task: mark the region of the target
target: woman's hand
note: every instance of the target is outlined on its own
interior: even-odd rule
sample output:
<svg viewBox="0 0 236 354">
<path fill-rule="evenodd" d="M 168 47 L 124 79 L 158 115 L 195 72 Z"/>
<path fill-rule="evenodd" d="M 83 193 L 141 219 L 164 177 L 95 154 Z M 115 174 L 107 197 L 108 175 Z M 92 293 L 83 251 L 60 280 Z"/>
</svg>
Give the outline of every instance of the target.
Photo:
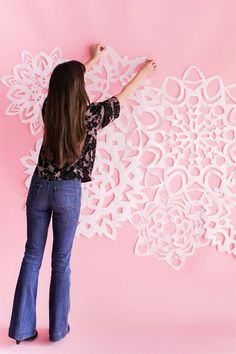
<svg viewBox="0 0 236 354">
<path fill-rule="evenodd" d="M 102 45 L 99 43 L 95 44 L 92 44 L 90 47 L 90 57 L 92 60 L 96 60 L 99 59 L 102 53 L 105 48 L 106 47 Z"/>
<path fill-rule="evenodd" d="M 147 59 L 143 66 L 130 82 L 127 83 L 119 93 L 115 95 L 118 99 L 121 105 L 123 105 L 126 100 L 132 95 L 139 85 L 142 80 L 148 75 L 149 75 L 155 71 L 157 67 L 156 62 L 155 64 L 154 60 L 149 60 Z"/>
<path fill-rule="evenodd" d="M 145 76 L 147 76 L 151 74 L 156 70 L 157 66 L 154 60 L 148 59 L 147 59 L 144 65 L 140 70 L 141 73 Z"/>
<path fill-rule="evenodd" d="M 105 48 L 105 46 L 104 46 L 99 43 L 95 44 L 92 44 L 90 47 L 90 57 L 88 61 L 84 63 L 85 67 L 86 67 L 86 71 L 89 71 L 94 63 L 99 59 L 102 53 Z"/>
</svg>

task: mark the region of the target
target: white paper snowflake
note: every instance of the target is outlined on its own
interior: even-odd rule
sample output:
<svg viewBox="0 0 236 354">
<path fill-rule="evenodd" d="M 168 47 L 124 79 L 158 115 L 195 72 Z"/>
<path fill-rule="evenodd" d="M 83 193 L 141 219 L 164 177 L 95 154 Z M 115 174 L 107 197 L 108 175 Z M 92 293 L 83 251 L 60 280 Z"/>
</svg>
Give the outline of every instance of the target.
<svg viewBox="0 0 236 354">
<path fill-rule="evenodd" d="M 139 151 L 136 158 L 136 164 L 144 171 L 145 179 L 145 186 L 154 189 L 155 199 L 148 202 L 144 208 L 132 214 L 130 220 L 134 226 L 138 230 L 139 238 L 136 245 L 136 253 L 144 255 L 153 255 L 160 259 L 164 259 L 176 269 L 180 268 L 186 255 L 192 254 L 193 248 L 202 247 L 202 239 L 204 235 L 204 245 L 211 243 L 219 250 L 236 256 L 236 241 L 234 217 L 236 210 L 236 145 L 235 141 L 236 131 L 234 85 L 225 87 L 221 78 L 217 76 L 206 78 L 198 68 L 191 66 L 184 74 L 182 79 L 171 77 L 166 78 L 158 95 L 161 103 L 151 108 L 156 110 L 150 114 L 155 118 L 152 124 L 145 125 L 137 118 L 135 130 L 140 136 L 136 145 L 129 144 L 134 151 Z M 183 239 L 183 244 L 179 243 L 179 231 L 177 227 L 171 234 L 171 244 L 169 232 L 163 232 L 158 225 L 165 225 L 168 218 L 174 219 L 173 213 L 178 214 L 179 193 L 182 193 L 182 204 L 186 201 L 185 205 L 181 206 L 182 218 L 185 222 L 188 237 Z M 163 191 L 167 193 L 168 197 L 164 203 L 166 208 L 163 208 L 163 199 L 159 197 Z M 150 226 L 157 231 L 154 237 L 148 231 Z M 201 224 L 201 229 L 193 227 L 197 221 Z M 169 247 L 162 247 L 163 238 Z M 146 140 L 140 138 L 145 134 Z M 149 163 L 146 162 L 149 154 Z M 141 158 L 146 154 L 146 159 Z M 197 238 L 195 233 L 197 229 Z"/>
<path fill-rule="evenodd" d="M 50 75 L 55 66 L 61 62 L 61 52 L 59 48 L 55 48 L 48 54 L 41 52 L 34 56 L 27 51 L 23 51 L 21 54 L 22 63 L 15 65 L 13 69 L 13 75 L 9 75 L 5 76 L 1 79 L 4 85 L 8 87 L 7 97 L 11 103 L 10 103 L 5 112 L 8 116 L 19 115 L 21 123 L 29 124 L 30 130 L 33 135 L 36 135 L 41 129 L 43 125 L 41 110 L 43 101 L 47 94 Z"/>
</svg>

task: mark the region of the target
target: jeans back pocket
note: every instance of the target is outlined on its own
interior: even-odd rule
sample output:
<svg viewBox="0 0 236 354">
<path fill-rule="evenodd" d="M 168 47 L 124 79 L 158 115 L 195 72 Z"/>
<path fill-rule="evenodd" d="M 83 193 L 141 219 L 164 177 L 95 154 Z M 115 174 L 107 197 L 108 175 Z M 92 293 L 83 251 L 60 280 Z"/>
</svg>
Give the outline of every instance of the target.
<svg viewBox="0 0 236 354">
<path fill-rule="evenodd" d="M 71 188 L 63 187 L 59 186 L 61 187 L 54 187 L 55 195 L 55 206 L 61 208 L 67 209 L 68 210 L 73 209 L 77 207 L 77 203 L 79 196 L 79 191 L 80 190 Z"/>
<path fill-rule="evenodd" d="M 31 183 L 29 189 L 26 201 L 26 205 L 35 207 L 37 205 L 37 201 L 40 190 L 42 186 L 42 185 L 34 183 Z"/>
</svg>

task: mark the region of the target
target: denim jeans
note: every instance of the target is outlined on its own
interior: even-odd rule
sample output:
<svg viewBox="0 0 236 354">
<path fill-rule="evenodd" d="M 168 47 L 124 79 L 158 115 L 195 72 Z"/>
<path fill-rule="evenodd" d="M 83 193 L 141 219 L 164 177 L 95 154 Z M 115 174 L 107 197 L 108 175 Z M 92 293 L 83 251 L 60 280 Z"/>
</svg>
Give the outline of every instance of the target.
<svg viewBox="0 0 236 354">
<path fill-rule="evenodd" d="M 67 334 L 68 326 L 68 316 L 70 309 L 70 260 L 73 241 L 80 213 L 81 197 L 81 180 L 77 179 L 71 180 L 67 180 L 51 181 L 42 179 L 34 173 L 32 177 L 26 203 L 27 229 L 27 240 L 25 246 L 25 250 L 16 286 L 8 335 L 12 338 L 20 340 L 33 336 L 36 330 L 36 302 L 38 283 L 38 277 L 43 257 L 50 221 L 52 216 L 53 242 L 51 258 L 51 276 L 49 292 L 49 340 L 56 341 L 61 339 Z"/>
</svg>

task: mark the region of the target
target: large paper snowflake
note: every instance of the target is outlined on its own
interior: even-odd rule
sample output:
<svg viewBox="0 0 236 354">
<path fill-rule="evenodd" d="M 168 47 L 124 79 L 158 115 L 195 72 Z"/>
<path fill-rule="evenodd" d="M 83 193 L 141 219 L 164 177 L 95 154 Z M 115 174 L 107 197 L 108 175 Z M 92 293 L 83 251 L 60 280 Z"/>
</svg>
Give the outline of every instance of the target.
<svg viewBox="0 0 236 354">
<path fill-rule="evenodd" d="M 7 108 L 5 113 L 10 116 L 15 115 L 19 115 L 21 123 L 29 124 L 31 133 L 35 135 L 40 131 L 43 124 L 41 110 L 43 101 L 47 94 L 50 75 L 55 66 L 61 62 L 61 52 L 59 48 L 55 48 L 48 54 L 41 52 L 35 56 L 27 51 L 23 51 L 21 55 L 22 63 L 15 65 L 13 69 L 13 75 L 3 76 L 2 81 L 5 86 L 9 87 L 7 97 L 11 102 Z"/>
<path fill-rule="evenodd" d="M 236 209 L 236 145 L 235 141 L 236 131 L 234 85 L 225 87 L 222 80 L 217 76 L 206 79 L 199 69 L 192 66 L 184 74 L 181 80 L 174 77 L 167 77 L 161 88 L 159 110 L 151 113 L 155 118 L 153 124 L 144 124 L 137 119 L 135 128 L 140 137 L 144 134 L 148 139 L 138 139 L 136 144 L 130 144 L 133 151 L 138 151 L 136 158 L 136 164 L 144 171 L 145 181 L 145 186 L 154 188 L 155 194 L 154 202 L 148 202 L 143 210 L 139 210 L 131 215 L 130 220 L 138 231 L 139 237 L 136 247 L 136 253 L 146 255 L 153 254 L 160 259 L 164 259 L 177 269 L 181 267 L 185 256 L 192 254 L 193 248 L 208 244 L 217 245 L 218 250 L 236 255 L 236 225 L 234 220 Z M 180 215 L 185 224 L 173 222 L 174 215 Z M 143 158 L 145 152 L 149 153 L 150 164 Z M 167 246 L 163 248 L 163 240 Z M 167 197 L 162 198 L 163 192 Z M 172 226 L 169 231 L 168 224 Z"/>
<path fill-rule="evenodd" d="M 137 229 L 138 237 L 135 247 L 135 254 L 146 256 L 152 255 L 160 260 L 164 260 L 176 270 L 181 268 L 187 256 L 192 255 L 197 248 L 209 245 L 217 246 L 217 249 L 236 256 L 236 226 L 235 222 L 236 180 L 236 104 L 235 85 L 225 86 L 219 76 L 206 78 L 198 68 L 193 66 L 186 70 L 182 78 L 167 77 L 161 88 L 150 87 L 150 81 L 144 81 L 122 109 L 120 117 L 113 123 L 99 132 L 98 138 L 97 155 L 93 173 L 93 181 L 83 185 L 81 216 L 76 235 L 92 236 L 97 235 L 115 239 L 117 228 L 122 226 L 122 221 L 128 220 Z M 21 65 L 14 67 L 14 75 L 5 77 L 1 80 L 9 87 L 8 98 L 12 101 L 5 114 L 19 114 L 22 122 L 30 124 L 32 135 L 40 132 L 42 127 L 41 106 L 47 90 L 48 79 L 53 68 L 61 59 L 59 50 L 55 49 L 48 55 L 42 52 L 34 57 L 30 54 L 22 54 L 24 73 L 20 77 Z M 121 57 L 110 47 L 104 53 L 99 63 L 95 64 L 90 72 L 86 73 L 87 90 L 92 101 L 105 99 L 113 95 L 133 77 L 138 66 L 145 61 L 145 57 L 131 60 L 126 57 Z M 27 167 L 25 173 L 29 176 L 25 183 L 28 187 L 37 161 L 42 139 L 36 140 L 36 149 L 27 156 L 21 158 L 22 163 Z M 40 96 L 35 95 L 35 87 L 39 88 Z M 21 96 L 21 100 L 16 101 L 14 96 Z M 26 57 L 32 58 L 26 66 Z M 37 68 L 42 66 L 44 70 Z"/>
</svg>

